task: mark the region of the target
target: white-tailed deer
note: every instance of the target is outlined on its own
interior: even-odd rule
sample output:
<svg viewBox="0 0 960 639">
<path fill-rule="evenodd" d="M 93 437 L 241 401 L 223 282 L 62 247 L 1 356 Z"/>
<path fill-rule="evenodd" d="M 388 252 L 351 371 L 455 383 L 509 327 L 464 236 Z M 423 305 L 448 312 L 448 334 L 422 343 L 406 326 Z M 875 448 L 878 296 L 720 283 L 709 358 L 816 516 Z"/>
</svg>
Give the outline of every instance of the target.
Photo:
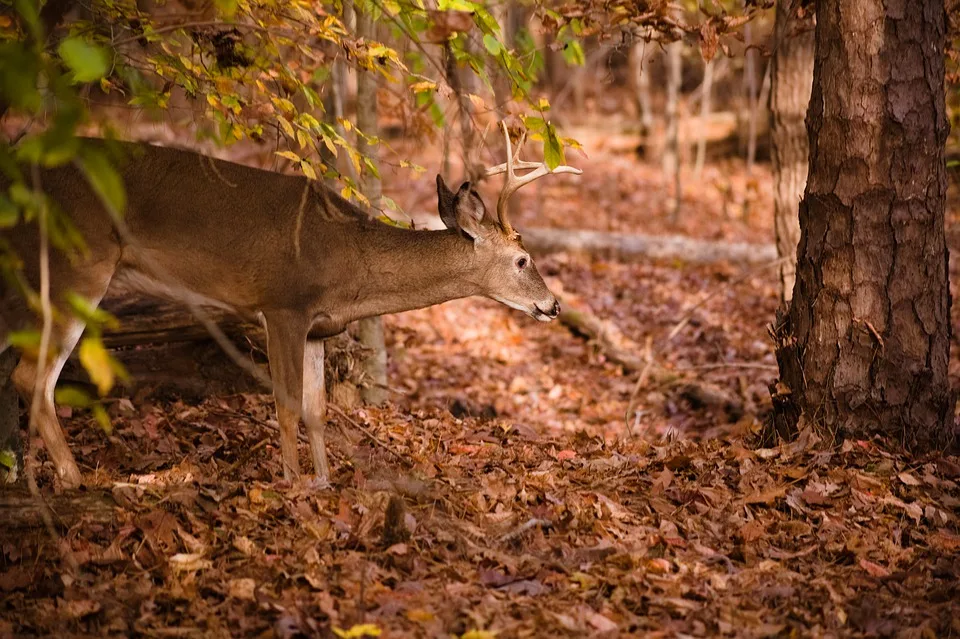
<svg viewBox="0 0 960 639">
<path fill-rule="evenodd" d="M 63 296 L 75 292 L 97 306 L 113 280 L 121 280 L 128 288 L 198 304 L 221 307 L 243 316 L 262 318 L 266 328 L 269 366 L 276 399 L 285 479 L 298 478 L 297 432 L 301 415 L 307 417 L 308 437 L 318 481 L 329 481 L 324 439 L 323 338 L 339 333 L 349 323 L 362 318 L 420 308 L 467 296 L 486 296 L 546 322 L 556 317 L 560 308 L 507 219 L 505 202 L 518 187 L 549 173 L 580 173 L 577 169 L 522 162 L 512 152 L 507 135 L 508 162 L 488 170 L 488 175 L 507 174 L 494 217 L 468 182 L 452 193 L 438 175 L 438 209 L 446 231 L 414 231 L 377 222 L 318 182 L 212 159 L 190 152 L 139 144 L 123 144 L 126 159 L 119 168 L 128 200 L 122 233 L 80 170 L 70 165 L 42 172 L 42 187 L 67 215 L 85 239 L 85 257 L 50 251 L 51 300 L 59 312 L 53 335 L 57 356 L 37 380 L 37 362 L 24 356 L 12 375 L 18 391 L 27 398 L 38 388 L 43 393 L 41 413 L 33 417 L 63 484 L 74 487 L 83 481 L 55 414 L 54 388 L 61 369 L 84 329 L 83 321 L 68 310 Z M 3 235 L 23 261 L 27 282 L 36 289 L 38 279 L 39 234 L 35 225 L 20 225 Z M 0 299 L 0 353 L 8 347 L 8 331 L 36 324 L 36 316 L 9 286 Z M 533 170 L 518 178 L 514 169 Z"/>
</svg>

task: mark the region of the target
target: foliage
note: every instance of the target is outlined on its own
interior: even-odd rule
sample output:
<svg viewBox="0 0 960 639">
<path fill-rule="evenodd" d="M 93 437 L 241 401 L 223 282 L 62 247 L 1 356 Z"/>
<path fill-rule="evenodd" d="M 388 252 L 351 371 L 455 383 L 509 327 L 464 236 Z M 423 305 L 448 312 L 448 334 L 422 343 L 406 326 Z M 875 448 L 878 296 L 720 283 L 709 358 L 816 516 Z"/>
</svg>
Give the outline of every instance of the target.
<svg viewBox="0 0 960 639">
<path fill-rule="evenodd" d="M 0 163 L 5 187 L 0 196 L 0 227 L 37 223 L 42 215 L 54 249 L 83 252 L 83 240 L 44 192 L 37 169 L 76 163 L 113 215 L 120 216 L 126 203 L 122 183 L 108 154 L 77 136 L 87 129 L 111 137 L 113 117 L 108 109 L 90 108 L 94 102 L 128 105 L 149 115 L 168 111 L 178 95 L 200 108 L 196 137 L 228 146 L 242 140 L 277 144 L 276 156 L 310 179 L 329 178 L 341 181 L 343 196 L 365 202 L 355 179 L 366 173 L 377 173 L 376 165 L 356 149 L 359 139 L 375 147 L 380 141 L 345 118 L 333 119 L 324 112 L 323 96 L 335 62 L 344 61 L 356 69 L 377 74 L 388 88 L 399 90 L 440 128 L 445 120 L 435 98 L 445 90 L 442 71 L 429 54 L 426 43 L 449 42 L 459 64 L 470 68 L 492 91 L 491 75 L 497 67 L 510 78 L 515 99 L 532 104 L 530 94 L 538 67 L 534 57 L 523 60 L 503 42 L 500 26 L 486 5 L 468 0 L 442 0 L 437 10 L 427 10 L 419 0 L 358 0 L 354 6 L 337 1 L 254 2 L 247 0 L 220 0 L 187 18 L 158 6 L 148 13 L 129 0 L 95 0 L 82 6 L 81 17 L 57 28 L 58 19 L 43 14 L 71 6 L 19 1 L 9 3 L 0 18 L 0 114 L 24 128 L 14 139 L 0 141 Z M 99 326 L 110 319 L 85 312 L 92 325 L 78 352 L 101 394 L 106 393 L 122 370 L 110 357 L 99 338 Z M 357 37 L 349 27 L 353 10 L 370 14 L 403 48 Z M 39 299 L 19 274 L 20 260 L 3 249 L 4 275 L 23 291 L 39 313 Z M 552 164 L 562 155 L 561 139 L 547 120 L 532 118 Z M 347 157 L 353 176 L 341 175 L 329 158 Z M 486 49 L 478 53 L 467 46 L 467 37 L 480 37 Z M 94 405 L 86 397 L 73 392 L 66 399 L 79 406 Z M 22 343 L 38 342 L 35 332 L 12 337 Z M 402 160 L 400 165 L 417 171 L 420 167 Z M 396 208 L 392 200 L 384 198 L 387 208 Z"/>
</svg>

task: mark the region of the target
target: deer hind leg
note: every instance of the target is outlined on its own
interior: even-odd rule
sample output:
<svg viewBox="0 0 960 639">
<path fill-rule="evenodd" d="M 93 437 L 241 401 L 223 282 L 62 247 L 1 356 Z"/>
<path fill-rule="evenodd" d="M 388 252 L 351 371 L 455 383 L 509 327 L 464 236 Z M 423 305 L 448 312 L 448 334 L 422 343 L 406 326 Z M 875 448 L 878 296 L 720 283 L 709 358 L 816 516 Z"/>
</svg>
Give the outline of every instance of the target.
<svg viewBox="0 0 960 639">
<path fill-rule="evenodd" d="M 23 355 L 13 373 L 11 379 L 28 407 L 57 473 L 65 487 L 77 487 L 82 483 L 82 478 L 57 418 L 54 400 L 55 387 L 63 367 L 82 335 L 85 323 L 68 308 L 59 307 L 60 315 L 63 319 L 54 323 L 51 329 L 50 349 L 54 355 L 42 372 L 42 377 L 38 377 L 38 364 L 34 358 Z M 51 300 L 62 300 L 65 292 L 69 291 L 83 297 L 94 307 L 99 304 L 106 292 L 119 260 L 119 247 L 108 243 L 89 243 L 89 249 L 95 259 L 78 266 L 58 252 L 50 253 Z M 35 322 L 35 316 L 25 308 L 22 301 L 4 294 L 2 301 L 6 315 L 10 318 L 7 322 L 0 322 L 0 345 L 5 344 L 8 331 L 19 326 L 27 326 Z M 37 393 L 37 403 L 32 400 Z"/>
<path fill-rule="evenodd" d="M 325 444 L 326 408 L 326 399 L 324 373 L 324 341 L 308 339 L 305 348 L 303 366 L 303 411 L 317 482 L 322 485 L 329 485 L 329 468 Z"/>
<path fill-rule="evenodd" d="M 281 450 L 284 478 L 288 480 L 295 480 L 299 478 L 300 472 L 297 448 L 299 423 L 303 406 L 303 382 L 305 345 L 308 328 L 305 322 L 292 313 L 279 312 L 264 315 L 267 337 L 268 357 L 277 414 L 280 430 Z"/>
<path fill-rule="evenodd" d="M 55 357 L 42 373 L 42 377 L 38 377 L 38 366 L 36 361 L 23 357 L 14 372 L 12 378 L 25 403 L 31 407 L 31 417 L 37 425 L 37 429 L 53 462 L 58 476 L 66 488 L 78 488 L 82 482 L 82 477 L 70 449 L 57 417 L 54 401 L 54 393 L 57 380 L 63 367 L 80 338 L 84 328 L 84 322 L 71 316 L 54 331 L 55 342 L 60 347 Z M 34 393 L 40 393 L 40 397 L 34 402 Z"/>
</svg>

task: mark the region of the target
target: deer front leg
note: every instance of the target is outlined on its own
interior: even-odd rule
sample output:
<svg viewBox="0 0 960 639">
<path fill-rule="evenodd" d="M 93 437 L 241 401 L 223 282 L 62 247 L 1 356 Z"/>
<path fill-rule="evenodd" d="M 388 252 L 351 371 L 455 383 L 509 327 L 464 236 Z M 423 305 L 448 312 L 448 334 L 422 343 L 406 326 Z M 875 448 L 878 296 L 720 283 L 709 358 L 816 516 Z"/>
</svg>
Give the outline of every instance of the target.
<svg viewBox="0 0 960 639">
<path fill-rule="evenodd" d="M 303 364 L 304 374 L 303 412 L 315 471 L 318 483 L 322 485 L 329 485 L 329 470 L 324 435 L 326 423 L 326 400 L 324 370 L 325 349 L 323 340 L 307 339 Z"/>
<path fill-rule="evenodd" d="M 298 430 L 302 407 L 304 354 L 307 331 L 306 323 L 295 313 L 278 312 L 264 315 L 267 337 L 268 358 L 280 431 L 281 449 L 284 478 L 288 480 L 297 480 L 300 475 L 297 447 L 298 439 Z"/>
</svg>

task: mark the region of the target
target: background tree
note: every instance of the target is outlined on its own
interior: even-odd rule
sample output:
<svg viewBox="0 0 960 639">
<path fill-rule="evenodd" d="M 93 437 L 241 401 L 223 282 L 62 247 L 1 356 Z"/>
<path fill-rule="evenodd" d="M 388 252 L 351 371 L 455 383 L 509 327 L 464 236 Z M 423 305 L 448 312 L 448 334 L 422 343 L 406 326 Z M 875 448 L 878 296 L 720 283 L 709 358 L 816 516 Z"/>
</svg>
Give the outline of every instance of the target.
<svg viewBox="0 0 960 639">
<path fill-rule="evenodd" d="M 810 174 L 800 212 L 801 239 L 798 250 L 797 283 L 789 312 L 778 323 L 780 381 L 774 396 L 787 425 L 800 419 L 846 437 L 869 438 L 879 433 L 918 447 L 940 445 L 951 437 L 955 398 L 949 384 L 950 301 L 944 228 L 946 187 L 944 145 L 948 131 L 944 95 L 945 10 L 943 0 L 919 0 L 910 4 L 884 0 L 863 0 L 854 12 L 842 0 L 822 0 L 817 4 L 816 49 L 811 106 L 808 116 L 811 146 Z"/>
</svg>

